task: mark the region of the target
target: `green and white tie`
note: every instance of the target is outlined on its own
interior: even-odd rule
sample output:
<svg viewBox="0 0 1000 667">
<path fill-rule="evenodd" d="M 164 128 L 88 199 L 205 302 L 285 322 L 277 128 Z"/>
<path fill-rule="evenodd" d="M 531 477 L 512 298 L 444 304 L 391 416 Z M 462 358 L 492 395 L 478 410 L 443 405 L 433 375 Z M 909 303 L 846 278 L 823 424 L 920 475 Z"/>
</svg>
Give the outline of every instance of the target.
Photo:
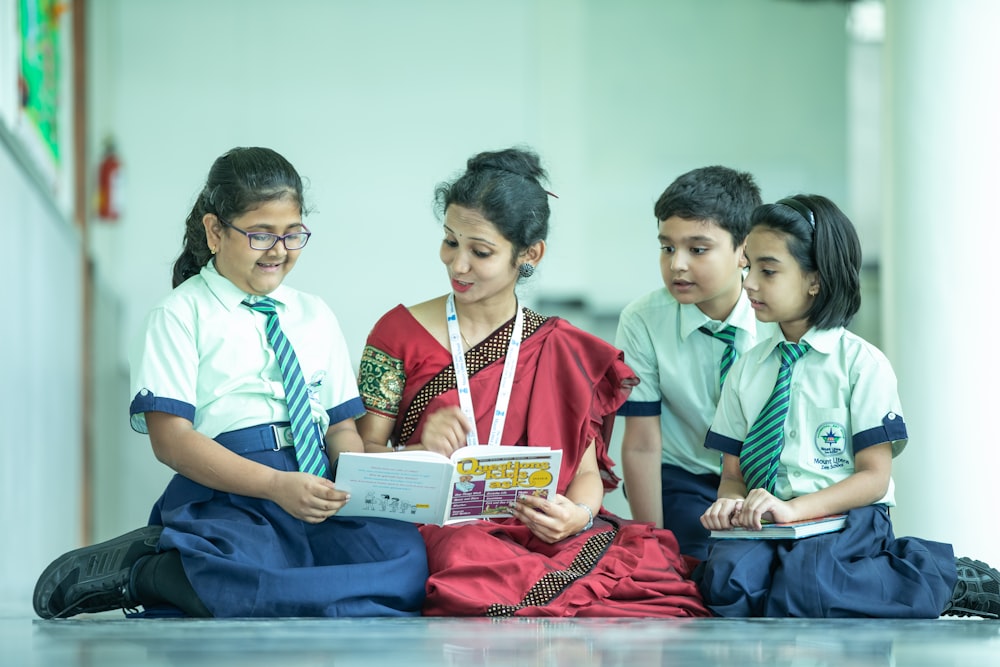
<svg viewBox="0 0 1000 667">
<path fill-rule="evenodd" d="M 720 340 L 727 345 L 720 360 L 720 378 L 719 385 L 721 389 L 732 366 L 739 356 L 735 346 L 735 341 L 737 329 L 735 326 L 729 325 L 716 333 L 704 326 L 700 327 L 699 331 Z"/>
<path fill-rule="evenodd" d="M 788 412 L 792 367 L 811 347 L 806 343 L 798 344 L 784 342 L 779 345 L 781 357 L 781 364 L 773 391 L 749 432 L 743 444 L 740 456 L 740 465 L 747 490 L 763 488 L 772 493 L 774 492 L 778 466 L 783 445 L 784 427 Z"/>
<path fill-rule="evenodd" d="M 274 300 L 268 297 L 262 297 L 254 303 L 243 301 L 243 305 L 266 315 L 265 331 L 269 342 L 275 353 L 282 375 L 294 444 L 299 470 L 319 476 L 326 476 L 326 466 L 323 460 L 321 435 L 318 426 L 313 422 L 307 386 L 294 350 L 280 326 Z"/>
</svg>

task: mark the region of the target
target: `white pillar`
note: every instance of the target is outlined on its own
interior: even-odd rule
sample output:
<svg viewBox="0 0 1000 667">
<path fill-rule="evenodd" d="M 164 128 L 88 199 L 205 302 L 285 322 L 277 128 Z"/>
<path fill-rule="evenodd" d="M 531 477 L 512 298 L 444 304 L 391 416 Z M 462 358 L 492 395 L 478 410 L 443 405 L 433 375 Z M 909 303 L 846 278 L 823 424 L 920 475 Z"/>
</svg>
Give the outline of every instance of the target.
<svg viewBox="0 0 1000 667">
<path fill-rule="evenodd" d="M 885 75 L 886 89 L 886 219 L 882 266 L 884 347 L 897 372 L 910 443 L 894 464 L 898 507 L 894 512 L 896 536 L 911 535 L 953 543 L 957 555 L 970 555 L 1000 567 L 1000 501 L 1000 392 L 996 387 L 1000 358 L 991 348 L 998 338 L 994 328 L 1000 319 L 997 283 L 1000 241 L 1000 43 L 995 34 L 1000 22 L 1000 4 L 994 0 L 888 0 L 886 10 Z"/>
</svg>

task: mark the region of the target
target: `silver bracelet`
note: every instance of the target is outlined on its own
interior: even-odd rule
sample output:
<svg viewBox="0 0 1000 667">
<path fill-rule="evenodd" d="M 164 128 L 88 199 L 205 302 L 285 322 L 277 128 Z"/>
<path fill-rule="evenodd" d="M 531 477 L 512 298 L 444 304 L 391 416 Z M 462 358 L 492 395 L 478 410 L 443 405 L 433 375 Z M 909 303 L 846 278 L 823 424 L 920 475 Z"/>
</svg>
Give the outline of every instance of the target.
<svg viewBox="0 0 1000 667">
<path fill-rule="evenodd" d="M 581 507 L 587 511 L 588 516 L 588 520 L 585 526 L 580 530 L 578 534 L 585 532 L 589 530 L 593 527 L 594 520 L 594 516 L 592 510 L 587 504 L 583 503 L 576 503 L 577 506 Z"/>
</svg>

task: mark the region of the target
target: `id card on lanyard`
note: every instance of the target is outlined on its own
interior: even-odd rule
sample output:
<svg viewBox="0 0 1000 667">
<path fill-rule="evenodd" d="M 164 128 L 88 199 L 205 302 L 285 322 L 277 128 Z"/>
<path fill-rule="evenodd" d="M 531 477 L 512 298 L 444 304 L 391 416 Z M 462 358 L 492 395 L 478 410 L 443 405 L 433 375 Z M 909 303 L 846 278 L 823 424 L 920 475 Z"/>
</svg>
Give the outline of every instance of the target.
<svg viewBox="0 0 1000 667">
<path fill-rule="evenodd" d="M 467 444 L 474 447 L 483 444 L 479 439 L 468 374 L 454 300 L 454 293 L 450 293 L 448 298 L 446 308 L 447 326 L 461 410 L 471 425 L 471 429 L 467 437 Z M 523 311 L 518 304 L 513 330 L 507 350 L 500 382 L 489 438 L 486 444 L 497 447 L 501 442 L 522 337 L 524 320 Z"/>
</svg>

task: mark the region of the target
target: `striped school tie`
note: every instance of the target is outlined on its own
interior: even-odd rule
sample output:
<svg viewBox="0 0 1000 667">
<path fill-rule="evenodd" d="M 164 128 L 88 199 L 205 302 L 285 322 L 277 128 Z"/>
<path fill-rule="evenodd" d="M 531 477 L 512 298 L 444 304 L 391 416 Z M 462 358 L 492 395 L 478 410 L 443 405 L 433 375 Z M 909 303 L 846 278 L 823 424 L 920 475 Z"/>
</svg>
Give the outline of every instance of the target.
<svg viewBox="0 0 1000 667">
<path fill-rule="evenodd" d="M 326 466 L 323 460 L 319 427 L 312 421 L 311 408 L 306 383 L 294 350 L 280 327 L 274 300 L 268 297 L 262 297 L 254 303 L 243 301 L 244 305 L 255 311 L 265 314 L 267 319 L 265 327 L 267 338 L 275 353 L 282 375 L 294 444 L 299 470 L 319 476 L 326 476 Z"/>
<path fill-rule="evenodd" d="M 783 445 L 785 423 L 788 411 L 792 365 L 811 348 L 807 343 L 798 344 L 784 342 L 779 345 L 781 356 L 781 364 L 773 391 L 746 438 L 740 454 L 740 465 L 747 491 L 757 488 L 765 488 L 770 494 L 774 492 L 778 466 Z"/>
<path fill-rule="evenodd" d="M 725 343 L 726 347 L 720 360 L 720 378 L 719 385 L 721 389 L 730 370 L 733 364 L 738 359 L 738 353 L 735 346 L 735 341 L 737 328 L 730 324 L 720 331 L 714 332 L 704 326 L 700 327 L 698 330 L 705 334 L 718 339 Z"/>
</svg>

